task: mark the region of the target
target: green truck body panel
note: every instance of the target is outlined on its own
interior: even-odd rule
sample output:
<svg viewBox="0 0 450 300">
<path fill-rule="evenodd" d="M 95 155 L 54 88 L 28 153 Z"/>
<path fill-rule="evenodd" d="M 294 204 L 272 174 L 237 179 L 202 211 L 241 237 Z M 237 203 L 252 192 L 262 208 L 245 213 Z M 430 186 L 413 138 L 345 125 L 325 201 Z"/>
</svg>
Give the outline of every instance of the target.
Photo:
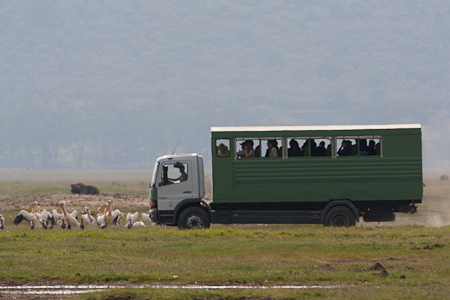
<svg viewBox="0 0 450 300">
<path fill-rule="evenodd" d="M 383 200 L 390 201 L 405 200 L 421 203 L 423 193 L 421 131 L 420 125 L 381 125 L 379 126 L 328 126 L 306 127 L 246 127 L 212 128 L 211 132 L 213 195 L 214 203 L 256 203 L 327 202 L 331 200 L 347 199 L 353 201 L 374 201 Z M 234 155 L 238 149 L 239 142 L 246 139 L 279 139 L 287 149 L 289 140 L 293 138 L 312 138 L 327 137 L 331 141 L 333 152 L 332 156 L 310 157 L 287 157 L 285 149 L 282 157 L 272 158 L 261 157 L 239 158 Z M 375 156 L 336 156 L 337 139 L 344 137 L 360 138 L 378 136 L 381 146 L 380 154 Z M 215 155 L 218 140 L 229 140 L 230 157 L 219 157 Z"/>
</svg>

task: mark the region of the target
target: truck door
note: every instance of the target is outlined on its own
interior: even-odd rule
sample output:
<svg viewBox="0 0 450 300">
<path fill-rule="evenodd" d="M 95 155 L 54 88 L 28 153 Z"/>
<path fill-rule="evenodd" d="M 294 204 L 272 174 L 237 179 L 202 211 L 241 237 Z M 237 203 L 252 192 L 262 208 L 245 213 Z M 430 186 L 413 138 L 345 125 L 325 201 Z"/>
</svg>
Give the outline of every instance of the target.
<svg viewBox="0 0 450 300">
<path fill-rule="evenodd" d="M 158 210 L 173 210 L 178 203 L 184 199 L 193 198 L 193 178 L 191 161 L 173 161 L 163 163 L 161 168 L 160 175 L 158 193 Z"/>
</svg>

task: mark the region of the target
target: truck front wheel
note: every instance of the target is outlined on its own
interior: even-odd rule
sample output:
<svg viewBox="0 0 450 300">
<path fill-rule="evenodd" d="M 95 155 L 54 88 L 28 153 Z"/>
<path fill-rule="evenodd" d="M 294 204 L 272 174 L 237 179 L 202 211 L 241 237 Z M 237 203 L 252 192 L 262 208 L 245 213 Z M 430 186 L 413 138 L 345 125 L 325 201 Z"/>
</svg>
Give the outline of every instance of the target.
<svg viewBox="0 0 450 300">
<path fill-rule="evenodd" d="M 178 225 L 179 229 L 201 229 L 210 227 L 210 218 L 208 214 L 202 209 L 198 207 L 190 207 L 182 211 L 178 219 Z"/>
<path fill-rule="evenodd" d="M 344 227 L 355 226 L 356 224 L 356 219 L 354 215 L 350 209 L 346 207 L 342 206 L 338 206 L 331 208 L 327 213 L 324 220 L 324 226 Z"/>
</svg>

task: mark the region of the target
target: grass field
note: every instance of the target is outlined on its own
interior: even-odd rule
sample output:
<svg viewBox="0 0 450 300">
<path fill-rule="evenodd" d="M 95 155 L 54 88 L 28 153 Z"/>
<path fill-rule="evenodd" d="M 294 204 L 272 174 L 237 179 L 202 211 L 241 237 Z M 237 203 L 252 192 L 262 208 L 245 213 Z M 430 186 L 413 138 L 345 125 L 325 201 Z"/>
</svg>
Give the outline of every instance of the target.
<svg viewBox="0 0 450 300">
<path fill-rule="evenodd" d="M 0 285 L 30 284 L 107 284 L 111 285 L 154 284 L 184 285 L 191 284 L 253 286 L 300 285 L 323 286 L 328 288 L 292 289 L 233 289 L 195 290 L 140 288 L 115 289 L 110 291 L 70 296 L 74 299 L 450 299 L 450 229 L 448 216 L 450 183 L 431 179 L 425 182 L 424 199 L 417 215 L 400 215 L 396 222 L 385 224 L 360 223 L 354 228 L 331 228 L 315 225 L 233 225 L 229 226 L 215 225 L 209 230 L 183 231 L 170 227 L 147 227 L 128 230 L 123 225 L 102 230 L 95 228 L 64 230 L 58 227 L 47 231 L 40 229 L 30 230 L 26 224 L 12 225 L 12 220 L 18 210 L 10 207 L 0 212 L 8 219 L 7 228 L 0 232 Z M 60 179 L 54 181 L 4 180 L 0 183 L 0 206 L 12 197 L 42 193 L 67 193 L 67 184 L 71 179 Z M 141 178 L 130 180 L 108 178 L 107 182 L 94 181 L 104 192 L 142 194 L 148 192 L 147 183 Z M 121 202 L 121 210 L 128 205 Z"/>
</svg>

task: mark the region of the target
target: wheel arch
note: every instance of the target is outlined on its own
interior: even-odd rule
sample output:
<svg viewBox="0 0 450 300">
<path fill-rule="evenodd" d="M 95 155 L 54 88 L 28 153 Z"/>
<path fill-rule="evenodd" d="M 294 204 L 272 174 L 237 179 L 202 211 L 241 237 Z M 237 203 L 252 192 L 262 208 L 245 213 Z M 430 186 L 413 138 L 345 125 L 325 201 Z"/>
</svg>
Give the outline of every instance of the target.
<svg viewBox="0 0 450 300">
<path fill-rule="evenodd" d="M 353 214 L 354 214 L 356 221 L 360 222 L 359 221 L 360 210 L 349 200 L 331 200 L 325 207 L 322 212 L 321 217 L 321 222 L 323 225 L 326 216 L 329 210 L 335 207 L 340 206 L 346 207 L 350 209 Z"/>
<path fill-rule="evenodd" d="M 182 211 L 189 207 L 198 207 L 203 209 L 209 216 L 211 220 L 211 215 L 212 215 L 210 206 L 203 200 L 199 198 L 192 198 L 190 199 L 185 199 L 178 203 L 175 208 L 174 211 L 173 220 L 174 224 L 177 224 L 179 215 L 183 212 Z"/>
</svg>

